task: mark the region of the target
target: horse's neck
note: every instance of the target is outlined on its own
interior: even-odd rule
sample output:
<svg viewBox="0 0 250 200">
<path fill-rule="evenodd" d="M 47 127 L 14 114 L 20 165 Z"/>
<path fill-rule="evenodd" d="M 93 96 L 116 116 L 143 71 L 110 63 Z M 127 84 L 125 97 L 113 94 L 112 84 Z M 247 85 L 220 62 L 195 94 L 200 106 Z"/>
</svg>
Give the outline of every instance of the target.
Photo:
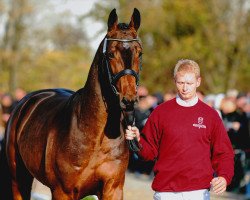
<svg viewBox="0 0 250 200">
<path fill-rule="evenodd" d="M 80 115 L 82 115 L 94 117 L 107 117 L 106 108 L 103 99 L 101 91 L 100 84 L 98 80 L 98 72 L 97 68 L 96 63 L 93 63 L 92 65 L 85 85 L 84 88 L 78 91 L 77 99 L 78 111 Z M 99 115 L 103 115 L 104 116 L 101 116 Z M 98 115 L 98 116 L 94 116 L 97 115 Z"/>
<path fill-rule="evenodd" d="M 102 66 L 98 65 L 102 65 L 101 56 L 96 55 L 89 72 L 88 78 L 84 87 L 84 88 L 80 89 L 75 96 L 74 100 L 76 104 L 75 110 L 78 116 L 77 117 L 79 123 L 82 123 L 86 118 L 96 120 L 97 123 L 106 124 L 109 118 L 108 113 L 117 111 L 117 107 L 111 103 L 108 97 L 112 96 L 112 94 L 106 93 L 108 89 L 104 89 L 101 85 L 99 75 L 100 75 L 98 71 Z M 111 106 L 111 111 L 110 109 Z"/>
</svg>

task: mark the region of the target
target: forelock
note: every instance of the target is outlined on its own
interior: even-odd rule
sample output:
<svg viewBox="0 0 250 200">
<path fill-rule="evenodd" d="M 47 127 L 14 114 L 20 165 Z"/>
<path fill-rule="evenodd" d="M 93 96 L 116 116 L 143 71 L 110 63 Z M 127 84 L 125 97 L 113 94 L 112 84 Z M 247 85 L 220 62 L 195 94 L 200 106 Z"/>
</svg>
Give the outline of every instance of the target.
<svg viewBox="0 0 250 200">
<path fill-rule="evenodd" d="M 129 25 L 125 23 L 120 23 L 117 25 L 120 30 L 125 30 L 129 29 Z"/>
</svg>

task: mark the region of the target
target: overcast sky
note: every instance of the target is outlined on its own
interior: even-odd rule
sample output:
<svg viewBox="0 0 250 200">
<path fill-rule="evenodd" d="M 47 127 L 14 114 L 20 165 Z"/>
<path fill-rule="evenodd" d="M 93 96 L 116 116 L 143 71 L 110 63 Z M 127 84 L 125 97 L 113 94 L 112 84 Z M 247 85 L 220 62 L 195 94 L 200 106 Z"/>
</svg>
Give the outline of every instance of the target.
<svg viewBox="0 0 250 200">
<path fill-rule="evenodd" d="M 54 8 L 56 12 L 70 12 L 74 15 L 79 16 L 86 14 L 93 6 L 93 4 L 100 0 L 54 0 L 50 2 L 54 5 L 56 5 Z M 85 27 L 92 27 L 85 30 L 87 34 L 90 39 L 90 44 L 93 50 L 96 50 L 98 47 L 105 34 L 106 33 L 101 34 L 97 37 L 95 37 L 97 32 L 102 28 L 101 24 L 95 21 L 88 19 L 87 19 L 85 23 Z M 57 1 L 64 2 L 62 3 L 58 3 Z"/>
</svg>

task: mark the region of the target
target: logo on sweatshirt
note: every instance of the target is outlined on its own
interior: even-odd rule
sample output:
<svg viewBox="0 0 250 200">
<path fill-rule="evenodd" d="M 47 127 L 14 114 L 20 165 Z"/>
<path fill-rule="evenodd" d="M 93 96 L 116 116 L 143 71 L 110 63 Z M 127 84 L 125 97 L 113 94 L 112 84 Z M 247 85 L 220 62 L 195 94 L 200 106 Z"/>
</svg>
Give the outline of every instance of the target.
<svg viewBox="0 0 250 200">
<path fill-rule="evenodd" d="M 200 128 L 198 129 L 202 128 L 206 128 L 206 125 L 203 124 L 203 117 L 198 117 L 198 123 L 192 125 L 195 127 Z"/>
</svg>

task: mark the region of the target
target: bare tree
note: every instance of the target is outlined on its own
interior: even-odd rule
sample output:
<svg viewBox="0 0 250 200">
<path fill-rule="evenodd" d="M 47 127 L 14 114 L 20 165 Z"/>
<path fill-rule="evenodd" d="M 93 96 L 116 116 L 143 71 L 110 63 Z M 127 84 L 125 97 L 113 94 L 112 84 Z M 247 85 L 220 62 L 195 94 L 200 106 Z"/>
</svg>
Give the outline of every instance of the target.
<svg viewBox="0 0 250 200">
<path fill-rule="evenodd" d="M 6 20 L 4 28 L 3 40 L 2 41 L 1 48 L 5 53 L 6 56 L 2 58 L 2 65 L 8 70 L 9 76 L 9 81 L 8 85 L 10 93 L 11 92 L 13 92 L 16 86 L 16 69 L 21 58 L 21 42 L 26 28 L 25 25 L 24 20 L 26 16 L 30 13 L 31 9 L 29 5 L 28 0 L 11 0 L 7 2 L 10 3 L 6 6 L 8 9 L 6 15 L 7 20 Z"/>
</svg>

